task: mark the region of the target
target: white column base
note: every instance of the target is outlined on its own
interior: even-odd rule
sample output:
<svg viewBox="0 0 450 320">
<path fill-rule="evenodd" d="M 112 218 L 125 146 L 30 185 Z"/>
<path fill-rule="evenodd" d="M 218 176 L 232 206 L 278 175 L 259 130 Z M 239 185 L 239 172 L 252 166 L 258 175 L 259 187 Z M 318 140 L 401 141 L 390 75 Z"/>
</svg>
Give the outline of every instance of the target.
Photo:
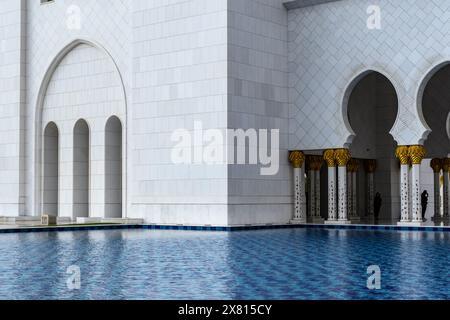
<svg viewBox="0 0 450 320">
<path fill-rule="evenodd" d="M 415 227 L 419 227 L 427 225 L 423 222 L 419 221 L 410 221 L 408 222 L 398 222 L 397 225 L 398 226 Z"/>
<path fill-rule="evenodd" d="M 100 223 L 102 222 L 102 218 L 93 218 L 79 217 L 76 219 L 76 223 L 82 224 L 86 224 L 93 223 L 91 224 Z"/>
<path fill-rule="evenodd" d="M 347 225 L 352 224 L 351 221 L 347 220 L 327 220 L 326 222 L 325 220 L 325 225 Z"/>
<path fill-rule="evenodd" d="M 296 225 L 303 224 L 307 224 L 307 222 L 306 218 L 302 218 L 304 219 L 294 219 L 290 221 L 290 224 L 294 224 Z"/>
</svg>

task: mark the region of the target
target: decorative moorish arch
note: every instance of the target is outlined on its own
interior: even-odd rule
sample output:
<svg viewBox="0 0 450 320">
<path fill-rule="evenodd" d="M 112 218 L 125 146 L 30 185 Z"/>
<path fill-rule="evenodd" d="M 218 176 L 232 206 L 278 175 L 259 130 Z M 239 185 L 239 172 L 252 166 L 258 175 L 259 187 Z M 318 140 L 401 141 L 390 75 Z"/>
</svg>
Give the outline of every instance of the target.
<svg viewBox="0 0 450 320">
<path fill-rule="evenodd" d="M 348 113 L 348 106 L 349 100 L 355 88 L 360 82 L 364 78 L 368 75 L 372 73 L 376 73 L 380 74 L 389 80 L 389 81 L 394 88 L 397 96 L 398 102 L 398 108 L 400 109 L 401 102 L 400 100 L 404 93 L 403 87 L 401 86 L 399 81 L 388 72 L 386 72 L 383 68 L 371 66 L 369 67 L 364 67 L 359 69 L 351 75 L 348 79 L 347 83 L 344 87 L 343 93 L 341 99 L 341 107 L 343 120 L 346 128 L 349 134 L 345 142 L 344 147 L 348 147 L 351 144 L 355 137 L 355 133 L 353 129 L 350 124 Z M 400 115 L 400 110 L 399 110 L 393 127 L 389 132 L 397 142 L 397 140 L 393 130 L 398 122 Z"/>
<path fill-rule="evenodd" d="M 376 172 L 377 162 L 366 154 L 360 154 L 358 159 L 352 158 L 348 149 L 351 149 L 357 134 L 362 132 L 355 132 L 350 120 L 349 111 L 350 101 L 355 90 L 364 79 L 372 74 L 381 76 L 384 85 L 379 87 L 390 92 L 388 94 L 392 99 L 389 104 L 393 106 L 392 119 L 388 121 L 389 128 L 383 128 L 388 141 L 387 145 L 389 161 L 396 162 L 395 156 L 395 138 L 391 131 L 395 122 L 397 122 L 400 115 L 400 98 L 404 96 L 405 91 L 396 79 L 379 67 L 362 67 L 348 77 L 344 85 L 338 85 L 342 93 L 338 106 L 342 117 L 342 126 L 340 138 L 336 145 L 330 146 L 332 149 L 309 151 L 306 155 L 306 161 L 300 169 L 307 171 L 307 185 L 308 193 L 306 210 L 302 207 L 302 200 L 296 199 L 296 208 L 303 208 L 299 211 L 308 211 L 307 220 L 316 223 L 321 223 L 325 217 L 328 224 L 341 223 L 348 223 L 368 218 L 360 215 L 366 215 L 373 218 L 373 208 L 366 211 L 364 207 L 369 203 L 373 203 L 375 194 Z M 296 172 L 295 178 L 300 182 L 296 184 L 296 194 L 300 190 L 297 186 L 302 184 L 302 174 L 298 174 L 299 168 L 294 165 Z M 357 192 L 365 189 L 370 190 L 372 194 L 370 199 L 366 201 L 364 192 Z M 399 211 L 394 208 L 385 214 L 386 219 L 393 219 L 390 212 Z M 294 215 L 304 218 L 305 213 Z M 291 155 L 298 154 L 299 150 L 294 150 Z M 366 182 L 372 184 L 371 188 L 365 186 Z M 376 102 L 372 106 L 377 107 Z M 385 172 L 379 172 L 381 176 Z M 394 203 L 399 201 L 388 201 Z M 374 126 L 373 131 L 377 131 Z"/>
<path fill-rule="evenodd" d="M 396 185 L 398 172 L 393 169 L 397 160 L 395 156 L 396 141 L 391 131 L 400 114 L 399 92 L 401 87 L 390 75 L 379 68 L 362 68 L 350 81 L 345 89 L 342 100 L 342 111 L 345 124 L 350 134 L 343 148 L 350 149 L 351 158 L 346 166 L 348 170 L 341 173 L 347 175 L 346 194 L 349 215 L 349 219 L 358 221 L 363 217 L 367 219 L 374 219 L 374 200 L 376 192 L 380 192 L 384 202 L 384 206 L 379 218 L 386 221 L 398 219 L 394 214 L 398 211 L 395 204 L 399 202 L 399 195 L 395 195 L 397 190 L 391 190 L 392 185 Z"/>
<path fill-rule="evenodd" d="M 422 186 L 422 189 L 426 189 L 433 198 L 433 204 L 434 212 L 427 213 L 433 216 L 434 222 L 448 221 L 450 212 L 450 136 L 450 95 L 448 89 L 448 85 L 450 85 L 450 59 L 443 59 L 434 63 L 424 74 L 421 80 L 418 84 L 416 98 L 417 111 L 422 125 L 426 128 L 420 143 L 424 145 L 430 165 L 428 169 L 429 174 L 433 173 L 433 177 L 434 182 L 432 186 Z"/>
<path fill-rule="evenodd" d="M 121 94 L 123 101 L 123 116 L 112 113 L 108 116 L 117 116 L 123 125 L 123 136 L 122 140 L 123 148 L 123 157 L 122 178 L 124 182 L 122 187 L 123 189 L 123 217 L 127 216 L 126 210 L 127 208 L 127 192 L 129 181 L 127 177 L 128 133 L 127 129 L 129 117 L 128 114 L 127 97 L 123 78 L 118 66 L 113 57 L 106 48 L 95 41 L 90 39 L 73 39 L 59 51 L 51 61 L 47 68 L 40 85 L 37 97 L 34 122 L 34 154 L 32 171 L 34 188 L 30 205 L 31 205 L 35 216 L 43 215 L 42 208 L 42 199 L 41 201 L 42 189 L 43 161 L 43 132 L 44 134 L 43 119 L 44 104 L 49 85 L 55 72 L 61 63 L 73 50 L 82 45 L 88 46 L 100 51 L 111 63 L 120 82 Z M 106 118 L 103 124 L 103 129 L 108 119 Z"/>
<path fill-rule="evenodd" d="M 419 142 L 420 144 L 424 144 L 427 139 L 432 132 L 432 129 L 427 122 L 424 112 L 424 106 L 423 104 L 425 91 L 433 77 L 438 73 L 444 69 L 450 66 L 450 58 L 448 59 L 443 59 L 439 61 L 433 63 L 431 67 L 426 70 L 423 76 L 420 80 L 417 87 L 416 92 L 416 106 L 418 115 L 421 122 L 425 129 L 423 133 L 422 138 Z M 442 115 L 446 117 L 450 115 L 448 115 Z M 447 126 L 449 125 L 447 120 Z"/>
</svg>

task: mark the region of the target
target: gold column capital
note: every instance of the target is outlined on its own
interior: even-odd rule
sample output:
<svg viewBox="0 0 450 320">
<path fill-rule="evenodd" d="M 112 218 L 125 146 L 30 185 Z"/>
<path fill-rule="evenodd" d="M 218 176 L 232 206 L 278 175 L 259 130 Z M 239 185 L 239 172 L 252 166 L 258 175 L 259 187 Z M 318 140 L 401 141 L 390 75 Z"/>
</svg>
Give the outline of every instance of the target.
<svg viewBox="0 0 450 320">
<path fill-rule="evenodd" d="M 320 171 L 321 168 L 323 163 L 323 158 L 320 156 L 312 156 L 313 170 L 318 171 Z"/>
<path fill-rule="evenodd" d="M 444 171 L 445 172 L 450 172 L 450 158 L 445 158 L 441 160 L 442 168 Z"/>
<path fill-rule="evenodd" d="M 407 146 L 398 146 L 396 150 L 396 156 L 400 161 L 401 165 L 408 165 L 410 162 L 410 158 L 409 147 Z"/>
<path fill-rule="evenodd" d="M 370 160 L 365 160 L 364 163 L 366 172 L 370 173 L 374 173 L 376 171 L 377 167 L 377 161 L 372 159 L 368 159 Z"/>
<path fill-rule="evenodd" d="M 301 168 L 303 165 L 305 160 L 305 156 L 303 152 L 299 151 L 291 151 L 289 155 L 289 160 L 294 168 Z"/>
<path fill-rule="evenodd" d="M 434 158 L 433 160 L 432 158 L 430 165 L 434 172 L 435 173 L 439 173 L 443 167 L 444 160 L 442 159 Z"/>
<path fill-rule="evenodd" d="M 349 150 L 347 149 L 338 149 L 336 150 L 335 151 L 335 159 L 339 167 L 346 167 L 351 158 L 351 154 Z"/>
<path fill-rule="evenodd" d="M 426 149 L 424 148 L 425 147 L 420 145 L 416 145 L 414 146 L 410 146 L 409 149 L 409 154 L 411 161 L 413 165 L 420 165 L 426 154 Z"/>
<path fill-rule="evenodd" d="M 360 163 L 359 160 L 355 159 L 350 160 L 352 161 L 353 165 L 353 169 L 354 171 L 352 172 L 358 172 L 359 170 Z"/>
<path fill-rule="evenodd" d="M 327 150 L 326 150 L 323 155 L 323 158 L 327 164 L 328 167 L 331 168 L 336 166 L 335 157 L 335 150 L 331 149 Z"/>
<path fill-rule="evenodd" d="M 347 172 L 351 172 L 350 173 L 354 171 L 355 170 L 355 166 L 353 160 L 354 159 L 350 159 L 347 164 Z"/>
</svg>

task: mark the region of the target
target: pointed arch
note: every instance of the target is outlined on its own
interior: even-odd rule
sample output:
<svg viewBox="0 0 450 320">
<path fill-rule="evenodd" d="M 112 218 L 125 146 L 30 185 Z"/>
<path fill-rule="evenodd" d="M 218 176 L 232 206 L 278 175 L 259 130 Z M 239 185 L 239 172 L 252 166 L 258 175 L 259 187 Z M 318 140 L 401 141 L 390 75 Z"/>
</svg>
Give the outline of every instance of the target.
<svg viewBox="0 0 450 320">
<path fill-rule="evenodd" d="M 84 39 L 78 38 L 70 41 L 59 51 L 49 63 L 41 81 L 36 100 L 34 123 L 34 129 L 32 129 L 34 133 L 33 141 L 34 145 L 32 177 L 33 177 L 32 184 L 34 186 L 33 195 L 33 200 L 30 201 L 30 206 L 32 206 L 34 214 L 38 216 L 42 214 L 42 196 L 42 178 L 43 170 L 42 166 L 43 160 L 43 109 L 47 91 L 51 80 L 56 70 L 66 56 L 77 47 L 84 44 L 97 49 L 103 53 L 113 65 L 120 81 L 121 96 L 123 97 L 124 122 L 123 127 L 125 132 L 127 132 L 128 112 L 127 98 L 123 76 L 119 69 L 118 65 L 115 61 L 113 57 L 106 48 L 95 41 L 90 39 Z M 125 157 L 124 162 L 127 162 L 127 148 L 124 148 Z M 124 134 L 124 145 L 127 146 L 127 134 Z M 124 193 L 126 199 L 126 187 L 128 180 L 126 180 Z M 124 167 L 126 171 L 127 166 Z"/>
</svg>

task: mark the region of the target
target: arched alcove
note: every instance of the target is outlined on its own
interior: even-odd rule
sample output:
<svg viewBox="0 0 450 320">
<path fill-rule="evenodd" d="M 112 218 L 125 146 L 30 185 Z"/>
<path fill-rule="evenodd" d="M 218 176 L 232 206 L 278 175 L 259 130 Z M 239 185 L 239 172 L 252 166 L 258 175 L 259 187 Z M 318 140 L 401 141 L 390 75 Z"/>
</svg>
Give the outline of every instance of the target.
<svg viewBox="0 0 450 320">
<path fill-rule="evenodd" d="M 81 217 L 89 217 L 89 209 L 90 163 L 90 132 L 88 124 L 85 120 L 79 120 L 75 125 L 73 133 L 73 215 L 74 219 Z"/>
<path fill-rule="evenodd" d="M 363 161 L 368 160 L 377 160 L 378 165 L 375 174 L 375 191 L 381 193 L 383 204 L 380 214 L 380 220 L 396 221 L 400 211 L 399 206 L 400 198 L 398 185 L 399 181 L 399 171 L 398 162 L 395 156 L 395 150 L 397 145 L 390 132 L 397 118 L 399 102 L 396 89 L 388 77 L 377 71 L 367 71 L 355 78 L 349 89 L 347 104 L 344 108 L 347 113 L 348 123 L 354 133 L 354 137 L 350 146 L 350 150 L 353 158 L 360 160 L 360 166 L 358 174 L 358 190 L 367 190 Z M 366 192 L 358 192 L 359 211 L 361 216 L 367 211 L 368 203 L 368 197 Z"/>
<path fill-rule="evenodd" d="M 105 127 L 105 218 L 122 218 L 122 203 L 123 199 L 122 184 L 122 153 L 123 147 L 122 126 L 121 121 L 115 116 L 109 118 Z"/>
<path fill-rule="evenodd" d="M 43 172 L 43 182 L 42 205 L 42 212 L 47 215 L 54 216 L 58 216 L 59 210 L 59 136 L 59 132 L 58 128 L 54 122 L 49 122 L 46 127 L 43 133 L 44 137 Z"/>
<path fill-rule="evenodd" d="M 74 150 L 73 156 L 69 157 L 74 164 L 73 171 L 66 158 L 62 163 L 60 176 L 63 195 L 60 206 L 62 217 L 84 217 L 91 213 L 95 216 L 104 216 L 105 201 L 104 195 L 105 172 L 97 170 L 91 171 L 82 164 L 83 169 L 81 175 L 78 169 L 80 162 L 86 163 L 86 150 L 89 157 L 89 165 L 104 166 L 103 140 L 94 137 L 103 137 L 105 128 L 104 124 L 113 114 L 124 120 L 122 130 L 126 132 L 127 111 L 125 90 L 122 78 L 116 64 L 109 53 L 101 46 L 91 41 L 85 40 L 74 40 L 62 49 L 56 56 L 48 68 L 40 87 L 36 108 L 35 137 L 35 195 L 36 215 L 42 213 L 41 205 L 42 193 L 42 166 L 41 162 L 43 145 L 42 134 L 42 125 L 51 121 L 60 124 L 61 146 L 61 151 L 68 155 Z M 83 145 L 86 141 L 85 126 L 78 123 L 76 127 L 72 125 L 82 118 L 89 124 L 88 135 L 91 142 L 90 148 L 81 152 L 79 144 Z M 100 192 L 90 192 L 90 186 L 94 186 Z M 126 194 L 125 184 L 122 192 Z M 126 133 L 122 139 L 126 142 Z M 88 174 L 88 185 L 85 178 Z M 126 162 L 125 156 L 122 162 Z"/>
</svg>

